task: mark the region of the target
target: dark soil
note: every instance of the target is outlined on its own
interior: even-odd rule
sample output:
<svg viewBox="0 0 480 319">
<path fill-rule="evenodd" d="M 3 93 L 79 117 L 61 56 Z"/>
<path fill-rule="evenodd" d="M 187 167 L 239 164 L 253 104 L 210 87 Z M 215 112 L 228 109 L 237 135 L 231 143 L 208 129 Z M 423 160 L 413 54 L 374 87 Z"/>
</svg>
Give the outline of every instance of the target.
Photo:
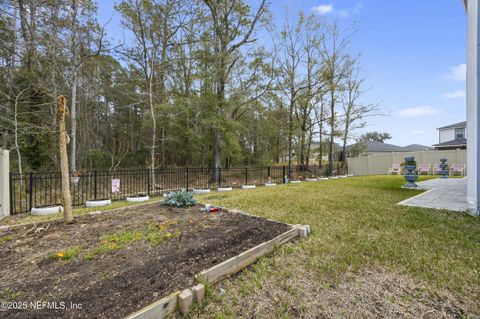
<svg viewBox="0 0 480 319">
<path fill-rule="evenodd" d="M 24 310 L 13 309 L 0 311 L 0 318 L 122 318 L 175 291 L 194 285 L 194 275 L 263 242 L 271 239 L 288 230 L 289 226 L 263 219 L 225 212 L 217 214 L 208 214 L 201 211 L 199 206 L 186 209 L 162 207 L 157 204 L 146 204 L 125 210 L 86 215 L 77 218 L 73 224 L 66 225 L 59 221 L 35 227 L 27 226 L 4 231 L 0 235 L 0 299 L 8 303 L 2 303 L 2 308 L 28 308 Z M 102 244 L 106 236 L 123 231 L 143 231 L 149 227 L 157 227 L 163 224 L 170 237 L 156 245 L 144 238 L 130 242 L 120 249 L 110 250 L 91 259 L 85 258 L 86 252 Z M 58 260 L 50 256 L 76 246 L 80 248 L 80 253 L 68 260 Z M 81 305 L 81 309 L 72 309 L 72 304 Z M 33 303 L 44 309 L 35 310 Z M 50 303 L 37 304 L 42 301 Z"/>
</svg>

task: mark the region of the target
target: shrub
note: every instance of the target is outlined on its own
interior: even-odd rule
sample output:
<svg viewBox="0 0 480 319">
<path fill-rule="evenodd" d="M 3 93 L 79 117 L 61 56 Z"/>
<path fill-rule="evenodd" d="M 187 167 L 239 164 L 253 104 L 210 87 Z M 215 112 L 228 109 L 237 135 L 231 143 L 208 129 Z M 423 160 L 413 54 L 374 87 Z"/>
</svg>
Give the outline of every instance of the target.
<svg viewBox="0 0 480 319">
<path fill-rule="evenodd" d="M 188 207 L 196 205 L 196 201 L 193 197 L 193 193 L 185 190 L 181 190 L 183 191 L 172 192 L 168 195 L 165 201 L 165 204 L 169 206 L 178 207 Z"/>
</svg>

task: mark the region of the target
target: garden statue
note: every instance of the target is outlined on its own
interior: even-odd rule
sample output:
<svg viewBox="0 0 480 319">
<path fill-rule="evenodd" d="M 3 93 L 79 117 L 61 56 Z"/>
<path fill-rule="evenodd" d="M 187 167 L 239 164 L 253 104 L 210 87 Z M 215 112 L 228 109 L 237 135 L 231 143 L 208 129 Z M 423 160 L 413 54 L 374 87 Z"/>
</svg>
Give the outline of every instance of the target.
<svg viewBox="0 0 480 319">
<path fill-rule="evenodd" d="M 418 178 L 418 176 L 414 172 L 416 168 L 416 163 L 413 156 L 409 157 L 406 157 L 405 160 L 404 168 L 406 172 L 405 171 L 404 177 L 407 182 L 403 187 L 404 188 L 415 188 L 418 186 L 414 183 Z"/>
<path fill-rule="evenodd" d="M 439 172 L 441 176 L 440 178 L 448 178 L 448 172 L 447 167 L 448 169 L 447 159 L 445 158 L 441 158 L 440 161 L 441 163 L 439 164 L 440 170 Z"/>
</svg>

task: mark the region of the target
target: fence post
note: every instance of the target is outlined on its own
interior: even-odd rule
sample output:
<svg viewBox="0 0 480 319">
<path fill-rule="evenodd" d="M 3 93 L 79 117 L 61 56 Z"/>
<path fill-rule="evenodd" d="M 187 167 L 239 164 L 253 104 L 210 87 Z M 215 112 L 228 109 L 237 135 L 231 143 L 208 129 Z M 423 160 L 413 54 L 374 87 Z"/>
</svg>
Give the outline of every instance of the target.
<svg viewBox="0 0 480 319">
<path fill-rule="evenodd" d="M 147 179 L 146 177 L 147 185 L 146 189 L 147 191 L 147 195 L 150 196 L 150 173 L 149 169 L 146 169 L 146 171 Z"/>
<path fill-rule="evenodd" d="M 189 188 L 189 169 L 187 165 L 184 170 L 185 170 L 186 189 L 188 192 Z"/>
<path fill-rule="evenodd" d="M 97 199 L 97 172 L 95 169 L 94 174 L 94 199 Z"/>
<path fill-rule="evenodd" d="M 0 215 L 5 216 L 9 215 L 13 211 L 12 199 L 13 195 L 12 182 L 12 177 L 9 171 L 9 150 L 2 150 L 0 147 Z"/>
<path fill-rule="evenodd" d="M 248 185 L 248 167 L 245 167 L 245 185 Z"/>
<path fill-rule="evenodd" d="M 286 181 L 286 169 L 285 165 L 283 165 L 282 170 L 282 181 L 285 185 Z"/>
<path fill-rule="evenodd" d="M 29 174 L 29 207 L 28 211 L 31 211 L 33 203 L 33 174 L 31 171 Z"/>
<path fill-rule="evenodd" d="M 218 167 L 218 187 L 219 189 L 222 185 L 222 171 L 221 167 Z"/>
<path fill-rule="evenodd" d="M 267 168 L 267 177 L 270 178 L 271 178 L 271 168 L 269 165 Z"/>
</svg>

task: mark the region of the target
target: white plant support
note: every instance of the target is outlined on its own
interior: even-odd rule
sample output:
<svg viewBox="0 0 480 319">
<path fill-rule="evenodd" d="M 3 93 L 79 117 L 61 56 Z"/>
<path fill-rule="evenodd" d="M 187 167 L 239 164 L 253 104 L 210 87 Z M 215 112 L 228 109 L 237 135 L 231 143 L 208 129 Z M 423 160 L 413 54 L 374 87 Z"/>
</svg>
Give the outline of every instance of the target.
<svg viewBox="0 0 480 319">
<path fill-rule="evenodd" d="M 340 177 L 336 176 L 330 176 L 327 178 L 332 179 L 337 179 Z"/>
<path fill-rule="evenodd" d="M 339 176 L 337 177 L 339 178 L 347 178 L 347 175 L 341 175 Z"/>
<path fill-rule="evenodd" d="M 147 195 L 143 196 L 131 197 L 126 197 L 126 201 L 129 202 L 142 202 L 147 201 L 151 198 Z"/>
<path fill-rule="evenodd" d="M 106 199 L 108 200 L 87 200 L 86 203 L 86 207 L 98 207 L 111 205 L 112 203 L 111 199 Z"/>
<path fill-rule="evenodd" d="M 38 207 L 33 207 L 31 211 L 31 214 L 36 216 L 40 216 L 54 214 L 58 213 L 63 212 L 63 207 L 59 205 L 54 205 L 56 206 Z"/>
<path fill-rule="evenodd" d="M 347 174 L 347 177 L 353 177 L 355 175 L 353 174 Z"/>
<path fill-rule="evenodd" d="M 316 178 L 306 178 L 305 181 L 309 182 L 318 181 L 318 179 Z"/>
<path fill-rule="evenodd" d="M 206 194 L 211 192 L 211 190 L 209 189 L 193 189 L 193 194 L 197 195 L 202 194 Z"/>
<path fill-rule="evenodd" d="M 326 177 L 322 177 L 317 179 L 320 181 L 322 181 L 330 179 Z"/>
<path fill-rule="evenodd" d="M 299 180 L 292 180 L 291 183 L 293 184 L 297 184 L 302 182 Z"/>
<path fill-rule="evenodd" d="M 254 185 L 242 185 L 242 189 L 253 189 L 257 187 Z"/>
<path fill-rule="evenodd" d="M 218 190 L 218 192 L 226 192 L 231 191 L 234 189 L 231 187 L 220 187 L 216 190 Z"/>
<path fill-rule="evenodd" d="M 265 186 L 268 187 L 272 187 L 278 185 L 275 183 L 265 183 Z"/>
</svg>

